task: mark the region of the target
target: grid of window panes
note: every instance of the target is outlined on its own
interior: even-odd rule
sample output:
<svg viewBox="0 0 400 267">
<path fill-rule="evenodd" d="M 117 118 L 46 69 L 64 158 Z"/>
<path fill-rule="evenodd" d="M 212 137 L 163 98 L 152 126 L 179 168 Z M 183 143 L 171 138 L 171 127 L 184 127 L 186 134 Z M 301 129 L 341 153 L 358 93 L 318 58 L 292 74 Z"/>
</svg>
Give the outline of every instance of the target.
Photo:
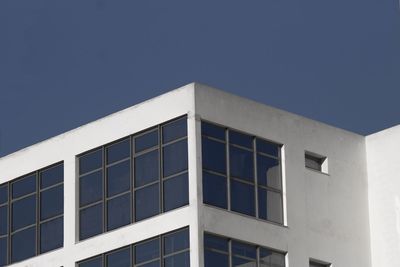
<svg viewBox="0 0 400 267">
<path fill-rule="evenodd" d="M 63 198 L 63 183 L 64 179 L 63 168 L 63 164 L 61 163 L 32 173 L 4 184 L 0 185 L 0 267 L 24 260 L 43 253 L 59 248 L 63 246 L 63 215 L 64 211 Z"/>
<path fill-rule="evenodd" d="M 281 224 L 283 223 L 282 193 L 281 170 L 281 145 L 256 137 L 212 124 L 206 122 L 202 122 L 202 153 L 203 175 L 203 202 L 210 205 Z"/>
<path fill-rule="evenodd" d="M 80 219 L 79 228 L 79 236 L 81 240 L 157 215 L 188 204 L 188 171 L 187 132 L 187 119 L 184 117 L 158 126 L 91 151 L 79 156 L 79 215 Z"/>
<path fill-rule="evenodd" d="M 285 253 L 280 252 L 267 248 L 223 237 L 210 234 L 204 234 L 204 255 L 205 267 L 212 267 L 216 266 L 221 267 L 285 267 Z"/>
<path fill-rule="evenodd" d="M 190 267 L 190 257 L 189 252 L 190 248 L 189 241 L 189 233 L 188 228 L 180 230 L 176 231 L 153 238 L 100 255 L 94 257 L 90 259 L 79 262 L 78 267 L 142 267 Z"/>
</svg>

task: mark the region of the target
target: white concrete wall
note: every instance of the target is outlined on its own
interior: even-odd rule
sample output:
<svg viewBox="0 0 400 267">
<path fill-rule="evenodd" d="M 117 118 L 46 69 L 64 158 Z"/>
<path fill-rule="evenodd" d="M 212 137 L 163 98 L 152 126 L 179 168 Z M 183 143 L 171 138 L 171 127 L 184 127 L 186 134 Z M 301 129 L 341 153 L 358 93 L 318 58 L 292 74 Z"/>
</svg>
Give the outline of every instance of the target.
<svg viewBox="0 0 400 267">
<path fill-rule="evenodd" d="M 372 267 L 391 266 L 400 266 L 400 125 L 366 137 L 368 170 L 370 218 L 371 228 L 371 238 L 372 260 Z"/>
<path fill-rule="evenodd" d="M 9 266 L 18 267 L 74 267 L 76 262 L 96 255 L 186 226 L 190 226 L 191 266 L 197 266 L 198 254 L 200 250 L 198 246 L 199 242 L 197 209 L 198 205 L 196 154 L 194 147 L 197 141 L 194 137 L 197 123 L 194 114 L 194 85 L 190 84 L 183 87 L 93 122 L 68 132 L 9 155 L 0 159 L 0 184 L 11 180 L 59 161 L 64 161 L 64 247 Z M 190 205 L 97 236 L 78 243 L 77 232 L 77 200 L 77 171 L 75 167 L 76 155 L 118 139 L 135 133 L 177 117 L 188 113 L 189 179 L 189 197 Z"/>
<path fill-rule="evenodd" d="M 342 130 L 220 91 L 196 83 L 196 114 L 203 119 L 214 122 L 280 143 L 284 144 L 284 177 L 286 186 L 284 194 L 286 205 L 287 227 L 281 226 L 211 207 L 204 207 L 201 213 L 205 215 L 201 226 L 207 231 L 285 251 L 288 251 L 288 267 L 307 267 L 309 258 L 330 262 L 336 267 L 370 267 L 370 251 L 366 163 L 365 150 L 365 137 Z M 329 157 L 329 175 L 306 169 L 304 165 L 304 150 Z"/>
<path fill-rule="evenodd" d="M 64 161 L 64 185 L 65 191 L 64 222 L 64 248 L 41 255 L 13 265 L 13 267 L 73 267 L 77 261 L 185 226 L 190 226 L 191 267 L 203 266 L 203 230 L 254 243 L 288 252 L 288 267 L 308 267 L 308 259 L 313 258 L 333 263 L 333 267 L 370 267 L 370 250 L 365 143 L 364 137 L 245 99 L 197 84 L 191 84 L 109 116 L 0 159 L 0 184 L 59 161 Z M 75 165 L 76 155 L 184 114 L 188 114 L 189 180 L 189 197 L 190 205 L 77 243 L 77 196 L 76 192 L 77 180 Z M 214 208 L 202 205 L 201 148 L 201 118 L 284 144 L 284 178 L 285 226 L 281 226 Z M 329 157 L 329 175 L 304 169 L 304 154 L 305 150 Z"/>
</svg>

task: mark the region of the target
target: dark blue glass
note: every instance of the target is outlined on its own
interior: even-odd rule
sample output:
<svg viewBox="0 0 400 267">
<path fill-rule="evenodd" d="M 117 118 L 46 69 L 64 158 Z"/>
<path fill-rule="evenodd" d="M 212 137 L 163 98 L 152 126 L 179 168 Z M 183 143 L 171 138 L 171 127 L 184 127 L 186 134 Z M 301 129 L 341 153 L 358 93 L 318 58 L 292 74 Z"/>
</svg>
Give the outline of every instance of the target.
<svg viewBox="0 0 400 267">
<path fill-rule="evenodd" d="M 159 258 L 160 256 L 160 250 L 159 246 L 160 246 L 159 238 L 158 238 L 142 242 L 136 245 L 135 246 L 135 264 L 137 264 Z"/>
<path fill-rule="evenodd" d="M 257 157 L 257 174 L 258 184 L 260 185 L 272 187 L 277 189 L 281 189 L 280 167 L 279 160 L 263 156 L 262 156 L 258 154 Z"/>
<path fill-rule="evenodd" d="M 253 137 L 249 135 L 244 134 L 230 130 L 229 133 L 229 143 L 238 145 L 249 148 L 249 149 L 253 149 Z"/>
<path fill-rule="evenodd" d="M 63 247 L 63 217 L 61 217 L 41 224 L 40 229 L 40 253 L 42 253 Z"/>
<path fill-rule="evenodd" d="M 80 205 L 81 207 L 94 202 L 101 200 L 103 197 L 103 182 L 102 171 L 97 171 L 97 172 L 84 176 L 79 179 L 79 184 L 80 182 L 79 189 Z"/>
<path fill-rule="evenodd" d="M 88 208 L 86 208 L 80 211 L 80 240 L 81 240 L 94 236 L 103 232 L 103 207 L 102 203 L 95 205 Z"/>
<path fill-rule="evenodd" d="M 6 203 L 8 200 L 8 185 L 6 184 L 0 187 L 0 204 Z"/>
<path fill-rule="evenodd" d="M 170 256 L 165 258 L 164 261 L 164 266 L 167 267 L 188 267 L 190 266 L 190 262 L 189 251 L 187 251 L 182 253 L 181 253 Z"/>
<path fill-rule="evenodd" d="M 237 266 L 240 267 L 244 266 L 249 267 L 255 267 L 257 266 L 255 260 L 251 260 L 237 257 L 232 256 L 232 265 L 233 267 Z"/>
<path fill-rule="evenodd" d="M 220 173 L 225 174 L 226 172 L 226 147 L 225 143 L 218 142 L 204 137 L 202 139 L 202 161 L 203 169 L 211 170 Z"/>
<path fill-rule="evenodd" d="M 232 253 L 235 255 L 243 256 L 248 258 L 255 259 L 256 259 L 256 246 L 248 244 L 242 243 L 243 242 L 232 241 Z"/>
<path fill-rule="evenodd" d="M 130 267 L 131 265 L 131 258 L 130 247 L 128 247 L 123 249 L 109 253 L 106 256 L 107 267 Z"/>
<path fill-rule="evenodd" d="M 118 228 L 128 224 L 131 222 L 131 195 L 132 194 L 128 193 L 121 196 L 112 199 L 107 202 L 108 217 L 107 222 L 107 230 L 110 230 Z"/>
<path fill-rule="evenodd" d="M 248 215 L 253 216 L 255 215 L 255 197 L 254 186 L 252 185 L 247 184 L 231 179 L 231 207 L 232 211 L 234 211 Z"/>
<path fill-rule="evenodd" d="M 202 135 L 206 135 L 212 137 L 225 141 L 225 128 L 217 126 L 216 125 L 204 122 L 202 122 L 202 126 L 201 127 L 202 131 Z"/>
<path fill-rule="evenodd" d="M 205 234 L 204 237 L 204 244 L 206 248 L 210 248 L 226 252 L 228 252 L 228 239 L 223 237 L 220 237 L 208 234 Z"/>
<path fill-rule="evenodd" d="M 205 253 L 205 267 L 217 267 L 215 266 L 222 267 L 229 267 L 229 256 L 226 254 L 224 254 L 212 251 L 206 249 L 204 253 Z"/>
<path fill-rule="evenodd" d="M 106 151 L 107 164 L 110 164 L 117 161 L 130 157 L 130 138 L 128 138 L 124 140 L 114 144 L 107 146 Z"/>
<path fill-rule="evenodd" d="M 186 117 L 167 124 L 162 128 L 163 132 L 162 134 L 163 136 L 163 143 L 166 143 L 187 135 L 187 119 Z"/>
<path fill-rule="evenodd" d="M 0 266 L 4 266 L 7 265 L 7 257 L 8 251 L 7 247 L 8 247 L 7 241 L 7 237 L 3 237 L 5 238 L 0 238 Z"/>
<path fill-rule="evenodd" d="M 256 142 L 257 152 L 260 152 L 277 157 L 279 156 L 279 152 L 280 146 L 276 144 L 266 141 L 262 140 L 257 138 Z"/>
<path fill-rule="evenodd" d="M 164 236 L 163 240 L 164 244 L 164 255 L 166 255 L 179 251 L 189 248 L 189 231 L 188 229 L 184 229 Z"/>
<path fill-rule="evenodd" d="M 160 260 L 156 260 L 142 265 L 139 266 L 141 267 L 158 267 L 162 266 L 160 264 Z"/>
<path fill-rule="evenodd" d="M 159 183 L 154 184 L 141 189 L 137 190 L 135 196 L 135 220 L 138 221 L 142 220 L 155 215 L 159 214 L 159 187 Z"/>
<path fill-rule="evenodd" d="M 122 162 L 107 168 L 107 196 L 110 197 L 117 194 L 130 190 L 131 181 L 130 174 L 130 161 L 128 160 L 123 162 Z"/>
<path fill-rule="evenodd" d="M 32 193 L 36 191 L 36 175 L 34 174 L 29 176 L 28 176 L 18 180 L 16 182 L 12 183 L 12 197 L 15 198 L 21 197 L 21 196 Z"/>
<path fill-rule="evenodd" d="M 36 221 L 36 195 L 33 195 L 26 198 L 13 202 L 12 207 L 12 230 L 14 231 L 24 227 L 30 225 L 34 224 Z"/>
<path fill-rule="evenodd" d="M 148 133 L 142 135 L 135 138 L 135 151 L 136 153 L 144 150 L 158 145 L 158 130 L 155 130 Z"/>
<path fill-rule="evenodd" d="M 231 176 L 239 178 L 253 182 L 254 180 L 254 167 L 253 152 L 242 149 L 236 147 L 230 146 L 230 172 Z"/>
<path fill-rule="evenodd" d="M 79 158 L 79 173 L 82 174 L 86 173 L 93 170 L 101 168 L 103 163 L 102 148 L 84 155 Z"/>
<path fill-rule="evenodd" d="M 281 194 L 276 192 L 270 191 L 259 187 L 258 192 L 258 200 L 259 214 L 259 218 L 264 219 L 278 223 L 282 223 L 283 222 L 283 218 L 282 203 Z"/>
<path fill-rule="evenodd" d="M 139 187 L 147 184 L 159 179 L 159 150 L 155 150 L 139 156 L 135 158 L 135 187 Z"/>
<path fill-rule="evenodd" d="M 100 257 L 97 257 L 83 262 L 79 263 L 79 267 L 103 267 L 103 263 L 101 255 Z"/>
<path fill-rule="evenodd" d="M 63 206 L 64 202 L 63 193 L 63 185 L 59 185 L 59 186 L 54 187 L 41 192 L 40 201 L 41 204 L 40 209 L 40 214 L 41 220 L 44 220 L 51 217 L 62 214 L 63 212 Z"/>
<path fill-rule="evenodd" d="M 179 172 L 186 170 L 188 167 L 188 152 L 187 139 L 168 145 L 163 148 L 163 165 L 164 177 L 166 177 Z"/>
<path fill-rule="evenodd" d="M 7 205 L 5 206 L 0 207 L 0 236 L 4 235 L 8 233 L 8 207 Z"/>
<path fill-rule="evenodd" d="M 203 172 L 203 202 L 211 205 L 227 209 L 227 181 L 226 177 L 212 174 L 207 172 Z"/>
<path fill-rule="evenodd" d="M 40 173 L 40 188 L 43 189 L 52 185 L 63 182 L 64 174 L 63 169 L 63 164 L 60 164 L 45 170 Z"/>
<path fill-rule="evenodd" d="M 182 174 L 164 181 L 164 211 L 168 211 L 188 204 L 189 200 L 188 199 L 188 173 Z"/>
<path fill-rule="evenodd" d="M 35 256 L 36 252 L 36 227 L 32 227 L 13 234 L 11 238 L 11 262 L 14 263 Z"/>
</svg>

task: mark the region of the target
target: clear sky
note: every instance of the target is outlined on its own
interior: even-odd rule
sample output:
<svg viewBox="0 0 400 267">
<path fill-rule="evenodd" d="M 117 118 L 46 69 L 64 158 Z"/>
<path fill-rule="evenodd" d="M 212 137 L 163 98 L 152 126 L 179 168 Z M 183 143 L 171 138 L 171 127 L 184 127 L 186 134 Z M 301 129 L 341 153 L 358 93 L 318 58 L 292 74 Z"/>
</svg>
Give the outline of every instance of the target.
<svg viewBox="0 0 400 267">
<path fill-rule="evenodd" d="M 190 82 L 197 81 L 320 121 L 365 135 L 400 123 L 400 8 L 397 0 L 160 0 L 0 0 L 0 157 Z"/>
</svg>

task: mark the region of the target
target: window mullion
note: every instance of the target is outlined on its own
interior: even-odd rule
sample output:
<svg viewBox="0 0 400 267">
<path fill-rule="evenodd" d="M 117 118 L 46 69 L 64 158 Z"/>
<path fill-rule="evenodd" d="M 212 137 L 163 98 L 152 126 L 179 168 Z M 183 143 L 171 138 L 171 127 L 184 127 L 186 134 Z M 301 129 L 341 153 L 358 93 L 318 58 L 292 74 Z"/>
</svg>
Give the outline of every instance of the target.
<svg viewBox="0 0 400 267">
<path fill-rule="evenodd" d="M 225 156 L 226 160 L 226 164 L 227 190 L 227 207 L 230 212 L 231 208 L 231 195 L 230 176 L 230 166 L 229 147 L 229 130 L 227 129 L 225 130 L 226 148 L 226 152 L 225 150 L 226 155 Z"/>
<path fill-rule="evenodd" d="M 254 182 L 255 198 L 255 214 L 256 218 L 259 218 L 259 214 L 258 199 L 258 178 L 257 163 L 257 159 L 256 142 L 256 138 L 253 138 L 253 172 Z"/>
</svg>

